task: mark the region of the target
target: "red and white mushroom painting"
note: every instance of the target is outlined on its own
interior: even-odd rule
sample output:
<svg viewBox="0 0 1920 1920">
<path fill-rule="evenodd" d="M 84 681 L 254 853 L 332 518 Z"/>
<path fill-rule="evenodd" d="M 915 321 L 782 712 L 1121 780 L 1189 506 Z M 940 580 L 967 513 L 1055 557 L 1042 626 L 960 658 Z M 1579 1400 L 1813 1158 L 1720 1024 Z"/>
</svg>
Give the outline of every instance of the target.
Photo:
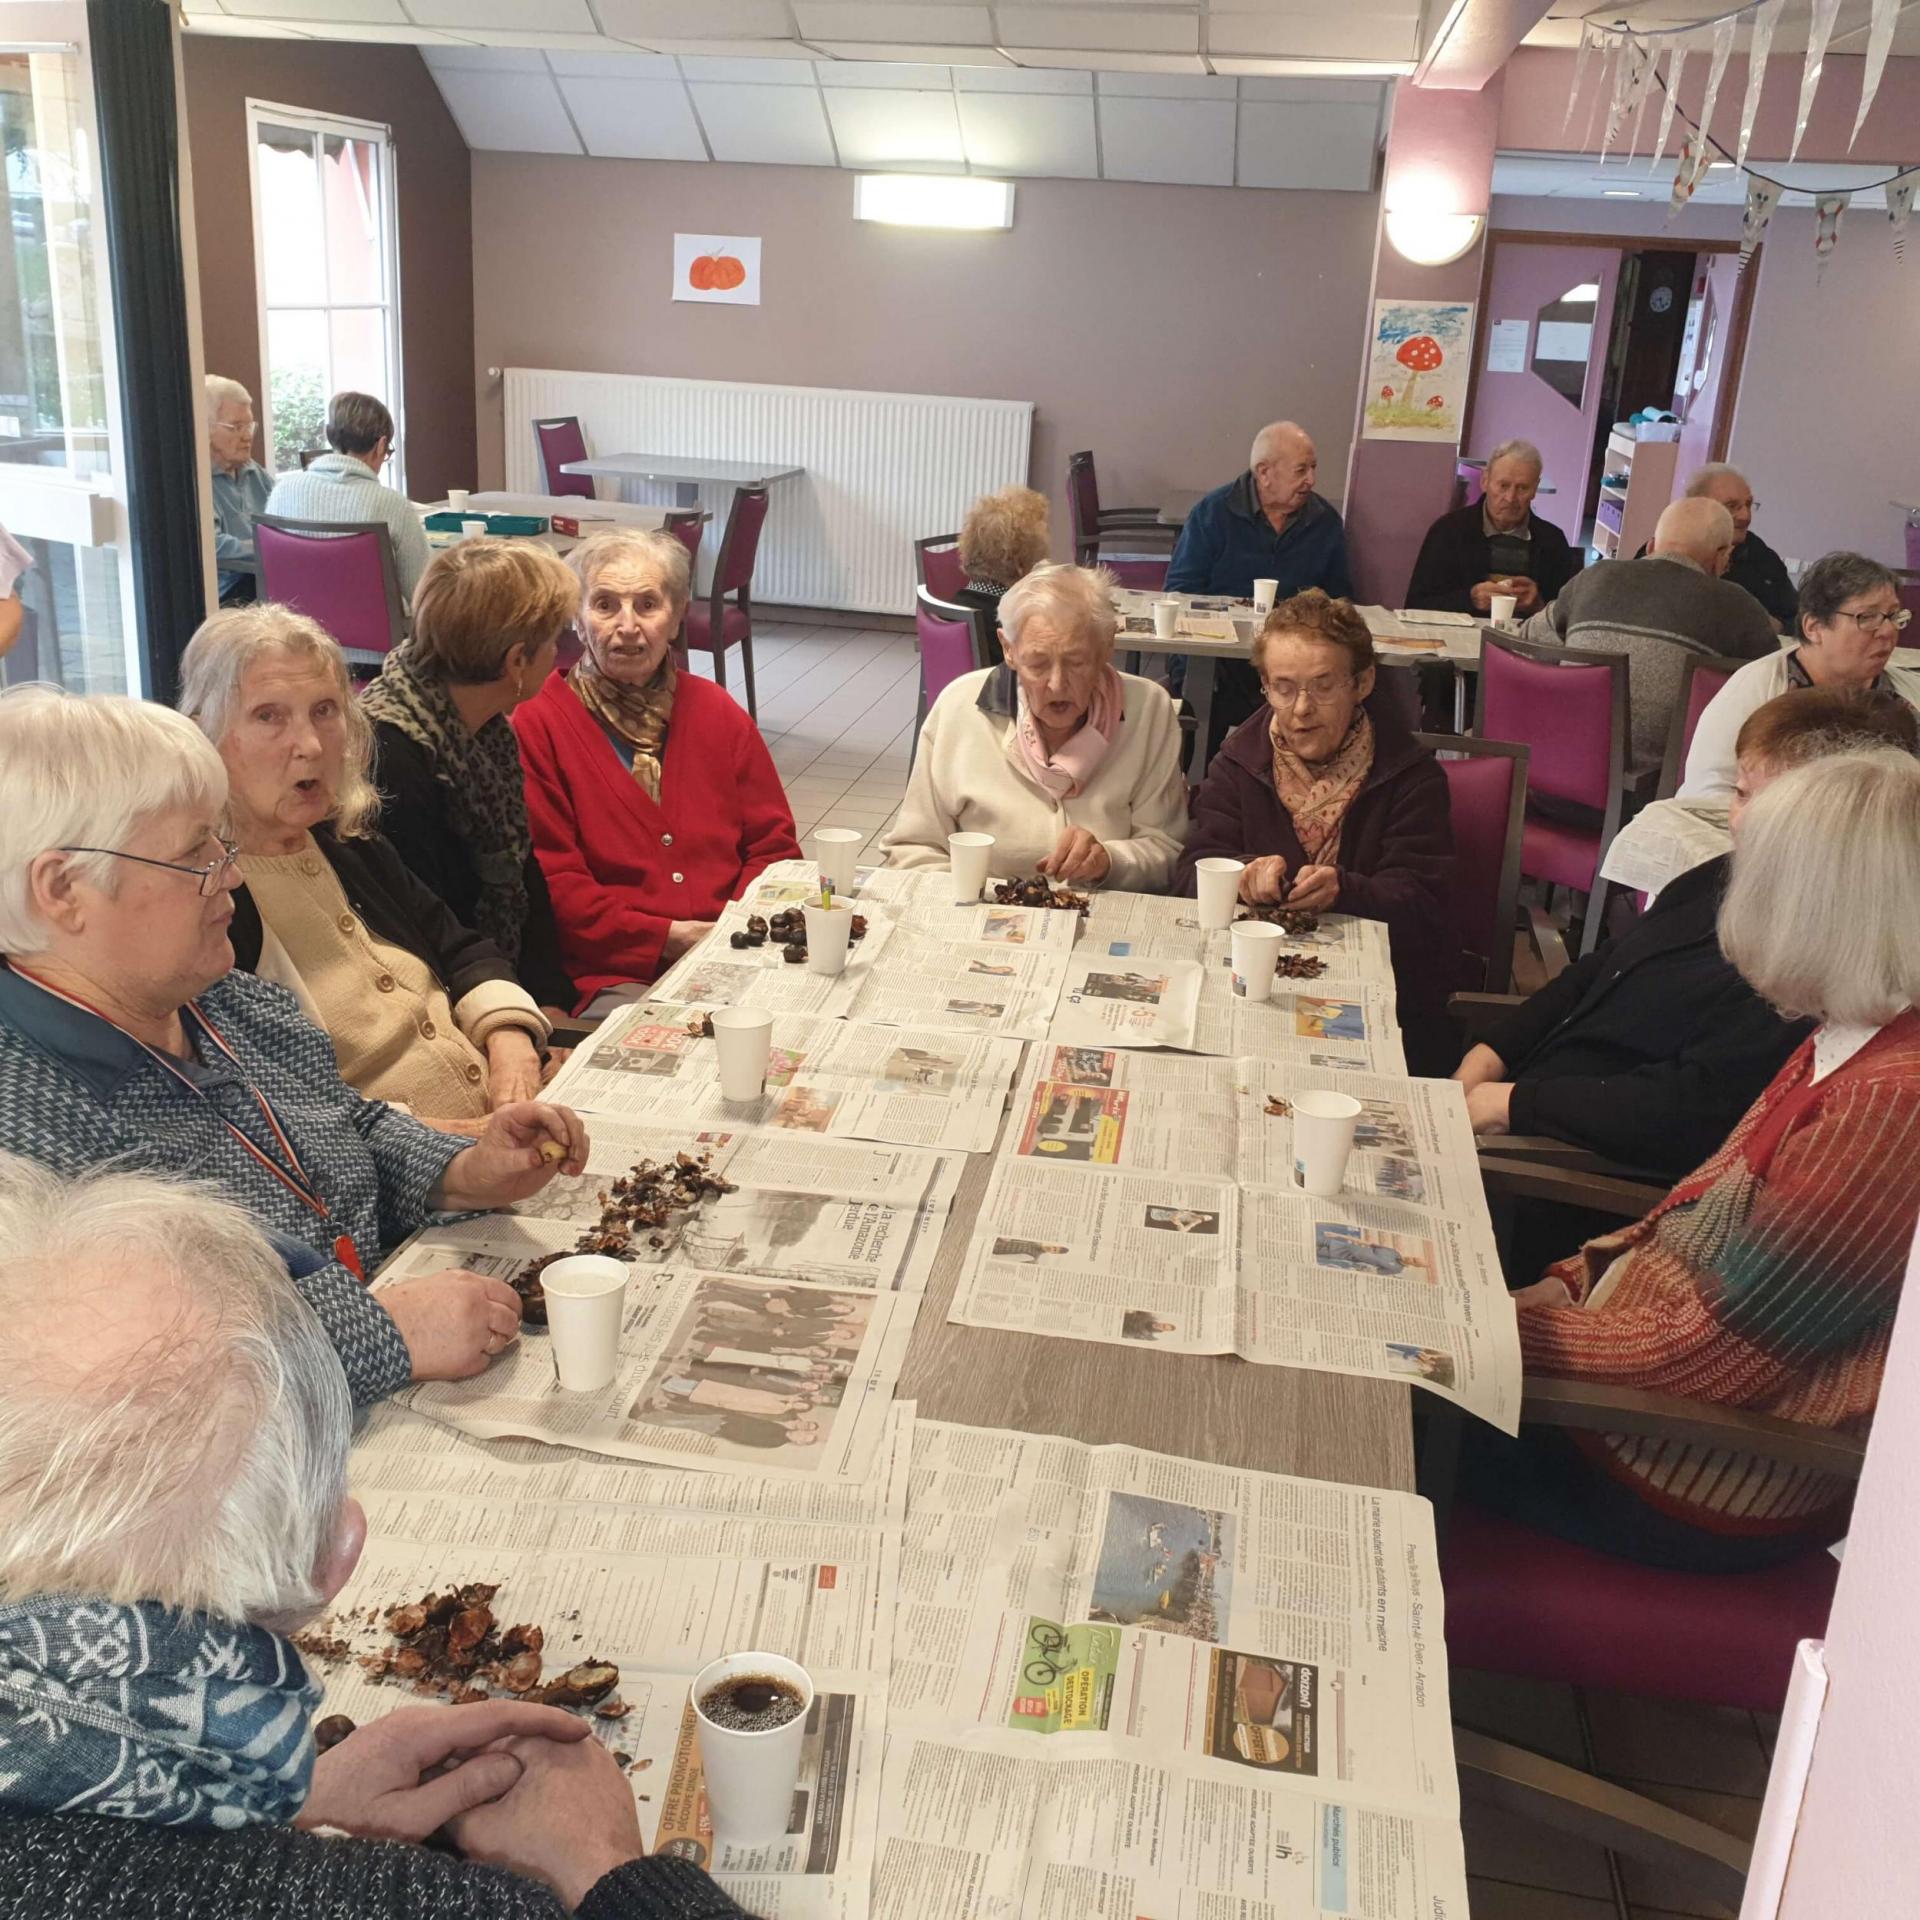
<svg viewBox="0 0 1920 1920">
<path fill-rule="evenodd" d="M 1371 394 L 1363 413 L 1364 437 L 1438 442 L 1459 440 L 1473 319 L 1473 304 L 1382 300 L 1375 302 L 1367 390 Z"/>
<path fill-rule="evenodd" d="M 1407 339 L 1396 352 L 1395 359 L 1409 370 L 1409 378 L 1402 396 L 1404 404 L 1411 406 L 1420 376 L 1438 370 L 1444 362 L 1445 354 L 1440 344 L 1432 335 L 1422 333 Z"/>
</svg>

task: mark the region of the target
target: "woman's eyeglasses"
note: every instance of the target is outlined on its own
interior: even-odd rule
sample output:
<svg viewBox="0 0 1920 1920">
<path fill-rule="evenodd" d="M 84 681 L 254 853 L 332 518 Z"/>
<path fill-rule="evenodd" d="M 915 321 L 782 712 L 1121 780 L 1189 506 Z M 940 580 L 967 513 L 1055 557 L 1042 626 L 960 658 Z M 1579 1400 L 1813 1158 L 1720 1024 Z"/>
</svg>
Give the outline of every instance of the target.
<svg viewBox="0 0 1920 1920">
<path fill-rule="evenodd" d="M 1284 680 L 1264 681 L 1264 690 L 1270 699 L 1283 706 L 1293 706 L 1302 696 L 1312 706 L 1323 706 L 1337 699 L 1342 691 L 1353 684 L 1355 676 L 1347 675 L 1300 683 Z"/>
<path fill-rule="evenodd" d="M 62 846 L 57 850 L 72 854 L 91 854 L 127 860 L 196 877 L 199 882 L 198 892 L 204 899 L 218 891 L 221 877 L 237 864 L 240 851 L 237 845 L 219 836 L 210 836 L 221 849 L 220 857 L 204 866 L 165 861 L 118 850 L 84 846 Z"/>
<path fill-rule="evenodd" d="M 1852 621 L 1863 634 L 1875 634 L 1889 627 L 1896 632 L 1904 631 L 1912 620 L 1911 610 L 1903 608 L 1895 611 L 1880 609 L 1857 612 L 1841 609 L 1836 612 L 1836 619 L 1843 618 Z"/>
</svg>

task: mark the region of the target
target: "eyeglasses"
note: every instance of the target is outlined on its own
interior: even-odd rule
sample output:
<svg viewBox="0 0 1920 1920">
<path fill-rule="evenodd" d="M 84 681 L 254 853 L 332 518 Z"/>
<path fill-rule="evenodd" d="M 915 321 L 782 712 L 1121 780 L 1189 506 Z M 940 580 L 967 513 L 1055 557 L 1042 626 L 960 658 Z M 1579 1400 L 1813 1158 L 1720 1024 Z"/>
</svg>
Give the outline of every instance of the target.
<svg viewBox="0 0 1920 1920">
<path fill-rule="evenodd" d="M 76 854 L 90 854 L 123 859 L 196 877 L 200 882 L 198 892 L 203 899 L 218 891 L 220 877 L 237 864 L 240 850 L 236 844 L 216 835 L 209 835 L 221 849 L 221 857 L 203 867 L 160 860 L 112 849 L 72 845 L 59 847 L 59 851 Z"/>
<path fill-rule="evenodd" d="M 1893 611 L 1879 609 L 1857 612 L 1842 609 L 1837 611 L 1834 618 L 1852 620 L 1862 634 L 1874 634 L 1888 627 L 1897 632 L 1905 630 L 1912 618 L 1911 610 L 1903 608 Z"/>
<path fill-rule="evenodd" d="M 1337 699 L 1344 689 L 1355 683 L 1353 675 L 1326 678 L 1306 683 L 1277 680 L 1264 682 L 1264 689 L 1270 700 L 1282 706 L 1293 706 L 1303 696 L 1312 706 L 1323 706 Z"/>
</svg>

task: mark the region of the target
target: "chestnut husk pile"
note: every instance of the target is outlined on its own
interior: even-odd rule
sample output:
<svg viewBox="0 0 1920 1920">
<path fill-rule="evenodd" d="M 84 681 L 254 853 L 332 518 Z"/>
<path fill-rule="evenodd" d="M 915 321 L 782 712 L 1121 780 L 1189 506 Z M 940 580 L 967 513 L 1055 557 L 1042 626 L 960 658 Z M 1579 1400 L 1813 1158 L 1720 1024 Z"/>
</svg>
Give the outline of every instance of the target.
<svg viewBox="0 0 1920 1920">
<path fill-rule="evenodd" d="M 1037 874 L 1025 879 L 1000 881 L 994 885 L 992 897 L 996 904 L 1075 911 L 1083 915 L 1090 910 L 1091 899 L 1088 894 L 1055 886 L 1046 875 Z"/>
<path fill-rule="evenodd" d="M 730 935 L 730 946 L 737 950 L 761 947 L 772 941 L 782 946 L 783 961 L 788 964 L 803 964 L 808 954 L 806 921 L 801 907 L 793 907 L 776 912 L 770 917 L 751 915 L 744 930 L 737 930 Z M 854 942 L 861 940 L 869 929 L 865 916 L 855 913 L 852 918 L 849 938 Z"/>
<path fill-rule="evenodd" d="M 1268 905 L 1244 907 L 1235 917 L 1240 921 L 1258 921 L 1277 925 L 1290 936 L 1303 937 L 1317 931 L 1321 923 L 1318 911 Z"/>
<path fill-rule="evenodd" d="M 1282 954 L 1276 957 L 1276 976 L 1283 979 L 1310 980 L 1320 977 L 1326 970 L 1326 962 L 1319 955 Z"/>
</svg>

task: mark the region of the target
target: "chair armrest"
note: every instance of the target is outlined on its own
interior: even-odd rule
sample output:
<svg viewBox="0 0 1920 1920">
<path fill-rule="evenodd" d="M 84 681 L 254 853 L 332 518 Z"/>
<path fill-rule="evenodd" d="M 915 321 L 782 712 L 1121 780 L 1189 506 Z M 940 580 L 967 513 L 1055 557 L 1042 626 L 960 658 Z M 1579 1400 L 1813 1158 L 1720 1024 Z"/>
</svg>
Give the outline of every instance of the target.
<svg viewBox="0 0 1920 1920">
<path fill-rule="evenodd" d="M 1130 522 L 1141 522 L 1165 526 L 1165 522 L 1160 522 L 1157 508 L 1146 506 L 1102 507 L 1098 515 L 1101 526 L 1126 524 Z"/>
<path fill-rule="evenodd" d="M 1622 780 L 1623 791 L 1637 798 L 1651 798 L 1658 783 L 1662 768 L 1657 765 L 1625 770 Z"/>
<path fill-rule="evenodd" d="M 1506 1135 L 1484 1136 L 1478 1143 L 1482 1152 L 1503 1159 L 1514 1159 L 1557 1166 L 1567 1170 L 1596 1175 L 1609 1179 L 1646 1185 L 1664 1194 L 1666 1184 L 1656 1171 L 1611 1159 L 1597 1151 L 1548 1136 Z"/>
<path fill-rule="evenodd" d="M 1548 980 L 1556 978 L 1570 965 L 1563 933 L 1551 920 L 1543 908 L 1537 902 L 1528 904 L 1529 923 L 1534 944 Z"/>
<path fill-rule="evenodd" d="M 1456 992 L 1449 997 L 1446 1010 L 1459 1026 L 1470 1044 L 1479 1041 L 1502 1015 L 1524 1002 L 1527 996 L 1515 993 Z"/>
<path fill-rule="evenodd" d="M 1613 1214 L 1623 1219 L 1639 1219 L 1667 1195 L 1668 1187 L 1518 1157 L 1503 1160 L 1496 1152 L 1484 1151 L 1480 1158 L 1480 1172 L 1490 1196 L 1496 1193 L 1543 1200 Z"/>
<path fill-rule="evenodd" d="M 554 1048 L 578 1046 L 588 1041 L 597 1029 L 595 1025 L 557 1024 L 551 1029 L 548 1044 Z"/>
</svg>

